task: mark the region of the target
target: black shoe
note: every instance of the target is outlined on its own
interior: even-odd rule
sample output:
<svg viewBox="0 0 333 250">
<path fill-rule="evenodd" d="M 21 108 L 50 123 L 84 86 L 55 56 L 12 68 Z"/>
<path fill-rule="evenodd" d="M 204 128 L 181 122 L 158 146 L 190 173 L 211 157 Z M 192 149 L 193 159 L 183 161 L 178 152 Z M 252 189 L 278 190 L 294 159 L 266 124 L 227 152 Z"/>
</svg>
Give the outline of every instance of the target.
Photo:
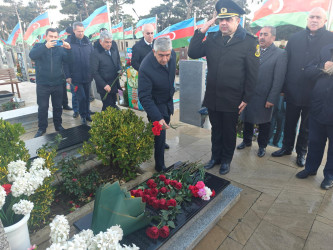
<svg viewBox="0 0 333 250">
<path fill-rule="evenodd" d="M 77 118 L 79 116 L 79 112 L 74 112 L 73 114 L 73 118 Z"/>
<path fill-rule="evenodd" d="M 237 148 L 239 150 L 246 148 L 244 147 L 248 147 L 252 146 L 252 143 L 245 143 L 244 141 L 238 145 Z"/>
<path fill-rule="evenodd" d="M 87 123 L 86 118 L 81 118 L 81 124 L 83 125 L 87 125 Z"/>
<path fill-rule="evenodd" d="M 73 110 L 69 105 L 65 105 L 64 107 L 63 105 L 63 110 Z"/>
<path fill-rule="evenodd" d="M 166 168 L 164 164 L 162 167 L 159 167 L 155 166 L 155 170 L 158 172 L 166 172 L 167 169 Z"/>
<path fill-rule="evenodd" d="M 57 127 L 54 129 L 59 132 L 65 130 L 61 125 Z"/>
<path fill-rule="evenodd" d="M 42 136 L 45 132 L 46 134 L 46 130 L 40 129 L 39 129 L 35 135 L 34 138 L 35 138 Z"/>
<path fill-rule="evenodd" d="M 96 113 L 90 110 L 89 111 L 90 115 L 92 115 Z"/>
<path fill-rule="evenodd" d="M 309 171 L 305 169 L 301 171 L 296 174 L 296 177 L 300 179 L 304 179 L 308 177 L 308 176 L 312 176 L 317 174 L 317 172 L 309 172 Z"/>
<path fill-rule="evenodd" d="M 261 158 L 262 157 L 264 156 L 266 152 L 266 148 L 262 147 L 259 147 L 258 151 L 257 156 Z"/>
<path fill-rule="evenodd" d="M 92 122 L 92 120 L 90 116 L 87 116 L 86 119 L 87 121 Z"/>
<path fill-rule="evenodd" d="M 271 154 L 273 157 L 280 157 L 286 155 L 291 155 L 292 151 L 291 153 L 291 150 L 287 150 L 287 149 L 282 147 L 282 148 L 276 151 Z"/>
<path fill-rule="evenodd" d="M 166 142 L 165 145 L 165 149 L 169 149 L 170 147 Z"/>
<path fill-rule="evenodd" d="M 325 177 L 321 184 L 321 188 L 327 190 L 333 187 L 333 179 L 328 179 L 330 178 Z"/>
<path fill-rule="evenodd" d="M 303 154 L 299 154 L 297 155 L 296 164 L 300 167 L 304 167 L 305 165 L 305 156 Z"/>
<path fill-rule="evenodd" d="M 223 175 L 227 174 L 230 170 L 230 163 L 222 163 L 219 171 L 220 174 Z"/>
<path fill-rule="evenodd" d="M 212 159 L 203 167 L 207 170 L 208 170 L 212 168 L 216 165 L 220 164 L 222 162 L 217 160 Z"/>
</svg>

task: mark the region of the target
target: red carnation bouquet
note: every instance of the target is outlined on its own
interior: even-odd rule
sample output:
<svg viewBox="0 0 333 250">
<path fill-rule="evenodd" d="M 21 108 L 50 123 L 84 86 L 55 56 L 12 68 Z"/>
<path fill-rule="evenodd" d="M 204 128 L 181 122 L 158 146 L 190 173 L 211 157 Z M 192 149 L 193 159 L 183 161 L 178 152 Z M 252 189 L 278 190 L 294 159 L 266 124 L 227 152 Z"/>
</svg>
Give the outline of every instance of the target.
<svg viewBox="0 0 333 250">
<path fill-rule="evenodd" d="M 155 121 L 154 123 L 153 121 L 153 126 L 152 131 L 155 136 L 159 136 L 161 132 L 162 128 L 163 130 L 162 125 L 160 125 L 159 121 Z"/>
</svg>

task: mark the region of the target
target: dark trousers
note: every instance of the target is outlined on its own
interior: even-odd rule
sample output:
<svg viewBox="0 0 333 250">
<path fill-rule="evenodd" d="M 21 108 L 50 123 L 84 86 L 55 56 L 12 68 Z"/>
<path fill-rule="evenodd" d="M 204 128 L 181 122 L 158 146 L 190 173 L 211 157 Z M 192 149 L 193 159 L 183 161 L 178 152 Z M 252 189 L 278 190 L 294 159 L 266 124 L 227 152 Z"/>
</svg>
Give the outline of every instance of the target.
<svg viewBox="0 0 333 250">
<path fill-rule="evenodd" d="M 238 112 L 223 112 L 215 111 L 208 109 L 209 116 L 210 122 L 212 126 L 211 130 L 212 130 L 211 134 L 212 152 L 212 159 L 219 161 L 223 163 L 230 163 L 232 160 L 234 152 L 236 145 L 236 140 L 237 132 L 236 128 L 238 119 Z"/>
<path fill-rule="evenodd" d="M 60 85 L 47 85 L 37 84 L 36 93 L 37 93 L 38 115 L 38 125 L 39 129 L 44 130 L 48 127 L 48 117 L 49 99 L 51 95 L 51 99 L 53 110 L 53 121 L 55 128 L 59 127 L 62 123 L 62 117 L 61 119 L 62 111 L 62 104 L 63 88 L 62 84 Z"/>
<path fill-rule="evenodd" d="M 164 159 L 164 155 L 166 136 L 166 130 L 162 130 L 159 136 L 155 136 L 154 141 L 154 152 L 155 164 L 155 168 L 158 169 L 165 165 Z M 170 116 L 163 118 L 168 125 L 170 121 Z"/>
<path fill-rule="evenodd" d="M 260 147 L 266 148 L 268 143 L 269 137 L 270 125 L 271 125 L 269 121 L 268 123 L 258 124 L 259 128 L 258 141 L 259 148 Z M 244 122 L 244 128 L 243 137 L 243 141 L 247 144 L 252 143 L 252 139 L 254 132 L 254 124 L 250 123 Z"/>
<path fill-rule="evenodd" d="M 271 121 L 271 126 L 269 134 L 269 139 L 273 137 L 273 145 L 277 146 L 279 142 L 282 135 L 282 132 L 284 128 L 285 118 L 285 103 L 283 99 L 283 97 L 280 97 L 279 103 L 273 107 L 273 113 Z M 275 130 L 274 138 L 273 136 L 274 130 Z"/>
<path fill-rule="evenodd" d="M 333 179 L 333 125 L 325 125 L 321 124 L 316 120 L 310 117 L 309 122 L 309 148 L 307 156 L 306 161 L 305 169 L 311 172 L 316 172 L 321 164 L 326 144 L 328 138 L 329 142 L 327 156 L 327 161 L 324 170 L 324 177 L 328 178 Z"/>
<path fill-rule="evenodd" d="M 283 147 L 291 151 L 293 150 L 295 142 L 297 124 L 300 117 L 301 119 L 300 127 L 296 145 L 296 153 L 305 155 L 307 153 L 309 128 L 308 127 L 308 119 L 309 111 L 310 107 L 304 107 L 296 106 L 288 102 L 286 104 L 286 117 L 284 129 Z"/>
<path fill-rule="evenodd" d="M 90 107 L 90 103 L 89 99 L 90 95 L 89 96 L 90 88 L 90 83 L 85 83 L 81 84 L 78 84 L 78 88 L 76 94 L 77 99 L 79 104 L 79 113 L 82 119 L 90 116 L 90 110 L 89 112 Z"/>
<path fill-rule="evenodd" d="M 66 82 L 64 82 L 63 87 L 63 95 L 62 104 L 63 108 L 64 106 L 68 106 L 68 99 L 67 95 Z"/>
<path fill-rule="evenodd" d="M 103 100 L 104 96 L 105 96 L 106 92 L 100 94 L 101 98 L 103 104 L 102 111 L 106 110 L 106 108 L 110 106 L 111 107 L 117 108 L 116 104 L 116 100 L 117 98 L 116 93 L 109 93 L 106 98 L 107 99 Z"/>
</svg>

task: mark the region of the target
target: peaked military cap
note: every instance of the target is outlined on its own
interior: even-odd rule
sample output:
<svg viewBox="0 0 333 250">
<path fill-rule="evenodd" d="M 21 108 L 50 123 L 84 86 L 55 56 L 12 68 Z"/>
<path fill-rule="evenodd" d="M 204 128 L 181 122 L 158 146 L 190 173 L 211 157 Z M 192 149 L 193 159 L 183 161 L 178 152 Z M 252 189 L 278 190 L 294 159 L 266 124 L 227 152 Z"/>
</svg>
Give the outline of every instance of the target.
<svg viewBox="0 0 333 250">
<path fill-rule="evenodd" d="M 245 14 L 245 11 L 239 6 L 234 2 L 230 0 L 219 0 L 216 4 L 215 8 L 216 8 L 217 13 L 217 17 L 218 19 L 227 18 L 235 16 L 239 16 Z"/>
</svg>

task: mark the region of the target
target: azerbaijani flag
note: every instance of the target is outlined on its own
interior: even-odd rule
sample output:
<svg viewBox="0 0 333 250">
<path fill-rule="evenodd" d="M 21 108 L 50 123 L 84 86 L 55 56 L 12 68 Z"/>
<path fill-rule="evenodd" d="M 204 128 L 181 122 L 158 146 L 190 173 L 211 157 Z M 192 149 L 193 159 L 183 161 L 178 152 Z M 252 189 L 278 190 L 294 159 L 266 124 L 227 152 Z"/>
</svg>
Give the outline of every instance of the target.
<svg viewBox="0 0 333 250">
<path fill-rule="evenodd" d="M 7 44 L 4 40 L 0 38 L 0 44 L 2 44 L 4 46 L 8 45 Z"/>
<path fill-rule="evenodd" d="M 156 17 L 151 17 L 153 18 L 149 18 L 141 20 L 136 24 L 136 28 L 134 33 L 137 39 L 143 37 L 143 33 L 142 31 L 143 25 L 148 24 L 152 24 L 154 26 L 154 30 L 156 34 L 156 24 L 157 22 Z"/>
<path fill-rule="evenodd" d="M 202 20 L 201 20 L 197 22 L 196 23 L 196 29 L 202 28 L 206 20 L 204 19 Z"/>
<path fill-rule="evenodd" d="M 66 39 L 70 34 L 65 31 L 67 30 L 64 30 L 60 32 L 59 35 L 59 39 Z"/>
<path fill-rule="evenodd" d="M 126 29 L 124 31 L 124 39 L 133 39 L 133 27 L 130 27 Z"/>
<path fill-rule="evenodd" d="M 116 25 L 111 28 L 112 30 L 112 36 L 113 40 L 119 40 L 124 39 L 123 32 L 123 22 L 120 22 L 120 23 Z"/>
<path fill-rule="evenodd" d="M 33 20 L 29 25 L 24 35 L 24 40 L 27 44 L 31 45 L 37 40 L 39 35 L 43 35 L 48 28 L 50 28 L 50 23 L 47 11 L 46 13 L 40 15 Z"/>
<path fill-rule="evenodd" d="M 273 26 L 287 25 L 289 24 L 305 28 L 307 21 L 308 12 L 315 7 L 321 7 L 326 10 L 328 10 L 330 0 L 266 0 L 263 4 L 261 8 L 254 13 L 254 17 L 251 25 L 252 27 L 259 26 L 263 27 L 268 25 Z"/>
<path fill-rule="evenodd" d="M 92 34 L 99 32 L 101 28 L 104 28 L 109 29 L 109 22 L 108 17 L 107 6 L 105 5 L 97 9 L 86 19 L 82 22 L 84 26 L 85 30 L 84 34 L 89 37 Z"/>
<path fill-rule="evenodd" d="M 16 42 L 18 42 L 22 41 L 21 30 L 18 22 L 17 24 L 14 28 L 10 35 L 9 36 L 7 42 L 6 40 L 7 45 L 15 46 Z"/>
<path fill-rule="evenodd" d="M 186 20 L 173 25 L 168 27 L 154 36 L 155 39 L 159 37 L 165 36 L 169 36 L 172 41 L 173 48 L 177 48 L 184 47 L 189 45 L 189 38 L 193 36 L 194 34 L 194 18 L 193 18 Z"/>
</svg>

